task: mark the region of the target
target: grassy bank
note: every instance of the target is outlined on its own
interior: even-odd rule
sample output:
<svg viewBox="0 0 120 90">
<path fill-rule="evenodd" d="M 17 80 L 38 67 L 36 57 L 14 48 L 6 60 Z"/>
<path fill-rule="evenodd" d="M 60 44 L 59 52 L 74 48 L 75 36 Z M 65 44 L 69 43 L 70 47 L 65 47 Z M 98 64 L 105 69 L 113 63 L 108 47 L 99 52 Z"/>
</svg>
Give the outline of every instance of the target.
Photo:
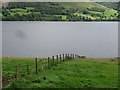
<svg viewBox="0 0 120 90">
<path fill-rule="evenodd" d="M 42 67 L 47 65 L 46 59 L 39 59 L 38 63 L 39 69 L 38 75 L 35 75 L 35 63 L 33 58 L 3 58 L 3 77 L 7 77 L 9 75 L 14 76 L 15 68 L 15 64 L 19 64 L 19 70 L 21 73 L 25 73 L 26 71 L 26 65 L 29 64 L 30 64 L 30 74 L 28 75 L 26 74 L 22 77 L 19 76 L 19 78 L 16 82 L 16 80 L 12 80 L 11 83 L 5 85 L 4 88 L 82 88 L 86 87 L 105 88 L 113 88 L 118 87 L 118 63 L 117 59 L 113 59 L 109 58 L 105 59 L 106 58 L 92 58 L 80 59 L 76 59 L 68 61 L 62 62 L 54 66 L 49 69 L 41 68 Z M 12 67 L 13 65 L 14 67 Z"/>
</svg>

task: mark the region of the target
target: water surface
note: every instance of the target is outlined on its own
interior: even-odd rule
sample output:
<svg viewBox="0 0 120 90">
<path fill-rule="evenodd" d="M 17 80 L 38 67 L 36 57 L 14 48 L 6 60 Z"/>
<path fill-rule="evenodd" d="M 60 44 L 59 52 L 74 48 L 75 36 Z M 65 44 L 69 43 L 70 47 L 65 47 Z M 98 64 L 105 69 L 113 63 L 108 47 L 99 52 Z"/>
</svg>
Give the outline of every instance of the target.
<svg viewBox="0 0 120 90">
<path fill-rule="evenodd" d="M 2 51 L 3 56 L 9 56 L 28 57 L 46 57 L 58 54 L 68 53 L 72 54 L 71 53 L 82 55 L 84 55 L 88 57 L 114 57 L 118 56 L 118 23 L 116 22 L 24 22 L 20 21 L 22 22 L 3 22 L 2 33 L 2 41 L 3 41 L 2 45 L 3 53 Z"/>
</svg>

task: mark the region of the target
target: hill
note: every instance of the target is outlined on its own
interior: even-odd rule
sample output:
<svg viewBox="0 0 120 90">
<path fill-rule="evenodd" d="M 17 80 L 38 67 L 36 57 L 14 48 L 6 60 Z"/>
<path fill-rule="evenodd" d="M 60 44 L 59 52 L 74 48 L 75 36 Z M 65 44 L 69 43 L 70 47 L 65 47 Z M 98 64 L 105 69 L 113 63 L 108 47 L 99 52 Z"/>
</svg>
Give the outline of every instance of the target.
<svg viewBox="0 0 120 90">
<path fill-rule="evenodd" d="M 101 4 L 110 8 L 112 8 L 117 10 L 118 8 L 118 3 L 116 2 L 98 2 L 98 4 Z"/>
<path fill-rule="evenodd" d="M 15 20 L 19 21 L 20 20 L 25 21 L 27 20 L 32 21 L 36 20 L 34 21 L 82 21 L 87 20 L 85 21 L 102 20 L 117 20 L 117 16 L 118 16 L 117 10 L 116 10 L 110 6 L 112 4 L 107 4 L 103 5 L 103 3 L 89 2 L 10 2 L 7 6 L 7 8 L 3 7 L 3 20 Z"/>
</svg>

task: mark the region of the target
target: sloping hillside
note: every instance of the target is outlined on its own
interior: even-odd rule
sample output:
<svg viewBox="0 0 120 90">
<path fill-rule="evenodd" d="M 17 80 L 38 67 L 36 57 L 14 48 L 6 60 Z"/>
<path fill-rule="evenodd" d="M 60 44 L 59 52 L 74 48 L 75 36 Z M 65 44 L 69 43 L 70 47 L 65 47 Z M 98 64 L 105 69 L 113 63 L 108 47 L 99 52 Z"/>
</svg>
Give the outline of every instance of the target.
<svg viewBox="0 0 120 90">
<path fill-rule="evenodd" d="M 59 5 L 61 5 L 67 8 L 73 8 L 84 9 L 96 7 L 101 9 L 108 10 L 111 8 L 108 8 L 100 4 L 93 2 L 78 2 L 80 3 L 76 2 L 74 2 L 70 3 L 72 2 L 68 2 L 66 3 L 59 3 Z"/>
<path fill-rule="evenodd" d="M 115 10 L 112 8 L 106 6 L 99 3 L 91 2 L 10 2 L 7 6 L 7 8 L 4 7 L 3 10 L 3 20 L 15 20 L 19 21 L 20 20 L 25 21 L 23 20 L 36 21 L 82 21 L 87 20 L 85 21 L 102 20 L 117 20 L 117 16 L 118 16 L 117 10 Z"/>
<path fill-rule="evenodd" d="M 6 57 L 8 58 L 3 58 L 3 76 L 5 77 L 9 75 L 10 76 L 14 75 L 15 69 L 15 65 L 19 64 L 19 76 L 18 80 L 12 80 L 14 81 L 4 86 L 4 88 L 13 88 L 11 89 L 18 88 L 91 88 L 91 90 L 95 88 L 117 88 L 118 86 L 118 60 L 113 58 L 89 58 L 81 59 L 83 58 L 78 59 L 68 60 L 64 62 L 60 62 L 56 65 L 52 67 L 49 70 L 48 68 L 42 69 L 40 68 L 44 65 L 40 65 L 44 62 L 45 65 L 45 63 L 42 58 L 41 61 L 38 62 L 38 66 L 39 72 L 38 70 L 38 75 L 35 75 L 35 72 L 34 59 L 30 58 L 10 58 Z M 29 75 L 26 74 L 26 65 L 30 65 L 29 70 Z M 22 72 L 22 76 L 21 74 Z M 47 67 L 47 64 L 46 65 Z"/>
<path fill-rule="evenodd" d="M 101 4 L 110 8 L 117 9 L 118 9 L 118 3 L 116 2 L 98 2 L 98 4 Z"/>
</svg>

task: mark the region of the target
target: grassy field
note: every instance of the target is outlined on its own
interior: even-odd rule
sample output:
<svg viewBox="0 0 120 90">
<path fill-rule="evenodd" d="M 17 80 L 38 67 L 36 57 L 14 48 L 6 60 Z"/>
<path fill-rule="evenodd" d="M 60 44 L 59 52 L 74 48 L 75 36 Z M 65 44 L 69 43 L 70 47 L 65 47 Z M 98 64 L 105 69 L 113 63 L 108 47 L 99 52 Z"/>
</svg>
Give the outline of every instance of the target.
<svg viewBox="0 0 120 90">
<path fill-rule="evenodd" d="M 0 20 L 2 20 L 3 14 L 2 16 L 2 12 L 0 12 Z"/>
<path fill-rule="evenodd" d="M 38 59 L 38 75 L 35 74 L 35 62 L 34 58 L 10 58 L 4 57 L 2 61 L 3 71 L 3 78 L 10 76 L 14 76 L 15 72 L 15 68 L 16 64 L 19 64 L 19 73 L 24 73 L 24 75 L 23 76 L 19 76 L 19 78 L 17 81 L 13 79 L 13 80 L 2 87 L 7 88 L 85 88 L 89 87 L 102 88 L 113 88 L 118 87 L 118 60 L 113 58 L 89 58 L 81 59 L 83 58 L 71 60 L 59 63 L 55 66 L 54 66 L 49 69 L 47 67 L 47 60 L 45 59 Z M 30 65 L 30 73 L 28 76 L 26 73 L 26 65 Z M 45 67 L 46 65 L 46 69 Z M 42 68 L 43 67 L 45 68 Z"/>
<path fill-rule="evenodd" d="M 88 14 L 84 14 L 78 13 L 74 13 L 74 15 L 86 17 L 85 18 L 87 17 L 92 19 L 93 20 L 97 19 L 96 18 L 91 16 Z"/>
<path fill-rule="evenodd" d="M 26 7 L 26 9 L 18 8 L 11 9 L 10 14 L 10 15 L 14 16 L 16 13 L 20 15 L 20 16 L 23 15 L 31 14 L 30 10 L 33 10 L 35 8 L 31 7 Z"/>
<path fill-rule="evenodd" d="M 16 68 L 16 65 L 18 65 L 19 69 L 20 74 L 21 73 L 25 73 L 26 71 L 27 65 L 31 65 L 29 67 L 31 68 L 29 68 L 31 71 L 32 74 L 34 71 L 34 69 L 33 69 L 35 66 L 35 59 L 33 58 L 17 58 L 9 57 L 11 58 L 6 57 L 5 56 L 2 60 L 3 73 L 3 77 L 8 77 L 9 76 L 14 77 Z M 47 61 L 44 61 L 47 59 L 38 59 L 38 66 L 40 63 L 40 66 L 38 67 L 40 67 L 47 64 Z"/>
<path fill-rule="evenodd" d="M 76 2 L 71 2 L 73 3 L 69 2 L 65 3 L 64 2 L 60 2 L 58 3 L 62 5 L 60 6 L 63 6 L 69 9 L 71 8 L 75 8 L 76 9 L 77 8 L 83 10 L 88 8 L 89 6 L 89 8 L 96 7 L 100 8 L 101 9 L 109 10 L 111 8 L 108 8 L 102 5 L 98 4 L 94 2 L 93 3 L 89 2 L 78 2 L 80 3 Z"/>
<path fill-rule="evenodd" d="M 57 16 L 61 16 L 62 18 L 62 20 L 67 20 L 67 15 L 54 15 Z"/>
</svg>

